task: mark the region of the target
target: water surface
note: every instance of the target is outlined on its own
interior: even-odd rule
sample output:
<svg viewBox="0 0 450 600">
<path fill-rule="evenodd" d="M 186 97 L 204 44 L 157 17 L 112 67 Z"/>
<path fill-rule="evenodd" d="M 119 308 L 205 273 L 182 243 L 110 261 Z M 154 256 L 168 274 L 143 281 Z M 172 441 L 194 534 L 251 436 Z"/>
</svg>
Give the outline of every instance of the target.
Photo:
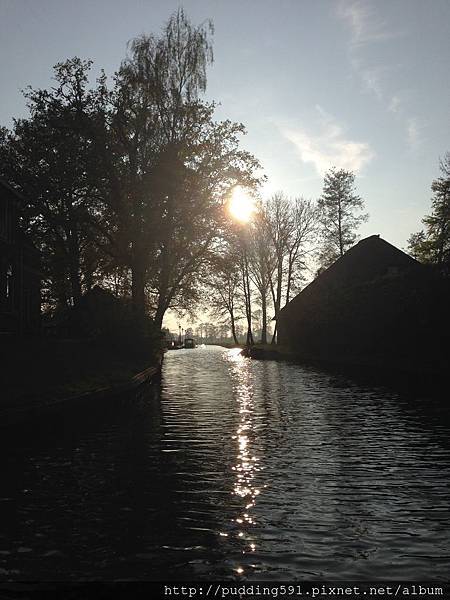
<svg viewBox="0 0 450 600">
<path fill-rule="evenodd" d="M 0 532 L 0 578 L 7 580 L 156 580 L 241 578 L 259 580 L 437 580 L 448 579 L 450 563 L 450 457 L 448 416 L 430 400 L 404 397 L 385 388 L 369 386 L 319 370 L 281 362 L 251 360 L 219 347 L 205 347 L 166 353 L 161 384 L 145 388 L 137 401 L 122 404 L 108 403 L 79 415 L 67 415 L 3 437 L 1 445 Z"/>
</svg>

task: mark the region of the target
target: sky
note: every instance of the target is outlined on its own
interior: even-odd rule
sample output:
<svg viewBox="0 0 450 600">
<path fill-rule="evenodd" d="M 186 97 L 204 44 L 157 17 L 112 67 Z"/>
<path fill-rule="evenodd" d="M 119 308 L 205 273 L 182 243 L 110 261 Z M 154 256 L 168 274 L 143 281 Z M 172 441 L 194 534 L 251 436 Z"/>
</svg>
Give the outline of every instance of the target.
<svg viewBox="0 0 450 600">
<path fill-rule="evenodd" d="M 21 92 L 27 85 L 41 89 L 52 85 L 52 65 L 74 56 L 93 59 L 96 73 L 101 67 L 111 76 L 126 54 L 127 41 L 143 33 L 158 33 L 173 11 L 182 5 L 194 25 L 210 19 L 214 22 L 214 64 L 209 68 L 206 99 L 220 102 L 215 117 L 242 122 L 248 131 L 241 144 L 260 160 L 268 180 L 262 192 L 266 196 L 281 190 L 288 195 L 316 199 L 321 195 L 324 173 L 333 166 L 355 171 L 357 192 L 363 197 L 370 219 L 359 229 L 362 238 L 376 233 L 403 250 L 410 234 L 420 229 L 422 216 L 430 212 L 431 181 L 439 176 L 439 160 L 450 148 L 450 0 L 186 0 L 182 3 L 170 0 L 0 0 L 0 79 L 2 83 L 0 125 L 11 127 L 13 118 L 28 114 Z"/>
</svg>

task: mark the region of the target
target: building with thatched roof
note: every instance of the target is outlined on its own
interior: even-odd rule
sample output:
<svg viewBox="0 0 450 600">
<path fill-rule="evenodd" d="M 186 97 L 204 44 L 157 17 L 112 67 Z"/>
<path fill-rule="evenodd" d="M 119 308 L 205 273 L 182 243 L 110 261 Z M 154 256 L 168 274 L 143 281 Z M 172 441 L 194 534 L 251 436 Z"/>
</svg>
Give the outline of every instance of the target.
<svg viewBox="0 0 450 600">
<path fill-rule="evenodd" d="M 321 274 L 280 311 L 277 321 L 278 343 L 306 360 L 380 367 L 408 371 L 420 369 L 427 372 L 442 371 L 448 368 L 450 336 L 450 297 L 449 282 L 378 236 L 372 236 L 362 240 Z"/>
</svg>

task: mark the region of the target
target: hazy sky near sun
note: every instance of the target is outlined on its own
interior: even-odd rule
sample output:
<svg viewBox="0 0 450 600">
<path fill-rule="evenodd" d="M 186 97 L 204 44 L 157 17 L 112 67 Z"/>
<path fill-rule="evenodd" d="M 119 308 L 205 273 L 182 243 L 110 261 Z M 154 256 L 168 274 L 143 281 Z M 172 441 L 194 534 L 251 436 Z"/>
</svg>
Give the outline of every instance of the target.
<svg viewBox="0 0 450 600">
<path fill-rule="evenodd" d="M 248 132 L 242 144 L 259 158 L 269 179 L 265 193 L 281 190 L 292 196 L 319 197 L 325 171 L 333 165 L 356 171 L 358 191 L 365 200 L 370 219 L 360 232 L 363 236 L 375 233 L 403 248 L 410 233 L 420 228 L 420 218 L 430 210 L 430 182 L 439 175 L 438 158 L 450 149 L 450 68 L 450 0 L 185 0 L 182 5 L 195 25 L 210 18 L 215 25 L 214 46 L 215 61 L 209 72 L 207 98 L 221 102 L 216 116 L 243 122 Z M 96 67 L 112 75 L 125 55 L 127 41 L 142 33 L 158 33 L 170 14 L 182 4 L 172 0 L 0 0 L 0 79 L 2 83 L 0 125 L 11 126 L 12 118 L 27 114 L 20 90 L 29 85 L 42 88 L 51 85 L 52 65 L 75 55 L 93 59 Z"/>
</svg>

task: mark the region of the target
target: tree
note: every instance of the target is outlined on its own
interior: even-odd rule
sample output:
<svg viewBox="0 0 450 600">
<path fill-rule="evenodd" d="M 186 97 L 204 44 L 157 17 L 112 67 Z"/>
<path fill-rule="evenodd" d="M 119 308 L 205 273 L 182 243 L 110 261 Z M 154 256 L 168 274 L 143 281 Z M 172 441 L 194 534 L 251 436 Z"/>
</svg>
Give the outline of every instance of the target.
<svg viewBox="0 0 450 600">
<path fill-rule="evenodd" d="M 408 243 L 409 250 L 416 259 L 422 262 L 435 265 L 442 273 L 446 274 L 450 273 L 450 153 L 446 153 L 444 159 L 440 161 L 440 169 L 442 176 L 433 181 L 431 187 L 434 194 L 432 200 L 432 211 L 430 215 L 425 216 L 422 222 L 425 226 L 425 231 L 423 230 L 410 236 Z"/>
<path fill-rule="evenodd" d="M 107 181 L 105 200 L 113 217 L 114 242 L 122 251 L 122 260 L 130 267 L 133 305 L 136 314 L 142 316 L 147 309 L 146 292 L 150 265 L 161 249 L 158 245 L 159 234 L 167 228 L 159 228 L 161 220 L 170 210 L 170 204 L 174 202 L 171 192 L 175 182 L 184 179 L 182 149 L 195 134 L 200 121 L 205 120 L 205 110 L 196 101 L 199 93 L 206 89 L 206 65 L 212 61 L 211 24 L 193 27 L 181 8 L 169 20 L 160 36 L 142 35 L 131 42 L 129 56 L 121 63 L 110 98 L 106 128 L 95 133 Z M 164 190 L 161 182 L 164 177 L 167 181 Z M 163 318 L 158 314 L 157 319 L 160 324 Z"/>
<path fill-rule="evenodd" d="M 308 251 L 308 245 L 312 244 L 316 235 L 318 214 L 317 208 L 313 203 L 302 198 L 290 199 L 280 192 L 273 195 L 263 206 L 264 236 L 269 242 L 271 249 L 270 261 L 267 266 L 267 271 L 269 278 L 271 293 L 276 320 L 284 302 L 288 303 L 293 289 L 298 287 L 302 272 L 306 265 L 306 258 Z M 275 343 L 277 328 L 276 323 L 271 342 Z"/>
<path fill-rule="evenodd" d="M 364 201 L 355 193 L 355 175 L 351 172 L 333 167 L 325 174 L 323 191 L 318 203 L 321 213 L 320 217 L 322 244 L 319 260 L 323 266 L 327 267 L 344 254 L 355 242 L 357 238 L 356 229 L 368 219 L 368 214 L 360 212 L 364 209 Z"/>
<path fill-rule="evenodd" d="M 261 205 L 255 215 L 250 233 L 249 240 L 250 241 L 249 248 L 250 259 L 249 264 L 249 271 L 250 277 L 259 294 L 259 303 L 261 307 L 261 343 L 266 344 L 267 340 L 268 303 L 270 291 L 271 280 L 275 266 L 274 253 L 268 233 L 266 220 Z"/>
<path fill-rule="evenodd" d="M 0 141 L 1 174 L 24 195 L 28 203 L 23 209 L 28 232 L 41 252 L 46 278 L 46 301 L 51 305 L 55 303 L 61 306 L 78 303 L 83 292 L 88 291 L 95 283 L 98 266 L 102 259 L 95 242 L 101 207 L 97 194 L 92 165 L 96 165 L 96 154 L 84 126 L 85 120 L 93 118 L 105 101 L 102 76 L 94 89 L 88 89 L 88 78 L 91 62 L 74 58 L 54 67 L 55 86 L 49 90 L 34 90 L 29 88 L 25 93 L 30 113 L 30 118 L 15 121 L 13 132 L 3 130 Z"/>
<path fill-rule="evenodd" d="M 213 27 L 209 24 L 194 28 L 181 9 L 172 16 L 160 37 L 142 36 L 132 42 L 130 56 L 122 64 L 116 80 L 111 121 L 112 148 L 105 148 L 114 158 L 112 173 L 113 204 L 118 216 L 118 235 L 122 234 L 127 239 L 132 280 L 133 302 L 138 313 L 145 311 L 146 297 L 157 326 L 161 325 L 165 313 L 169 308 L 186 309 L 198 298 L 199 275 L 220 232 L 224 199 L 230 188 L 238 183 L 254 185 L 258 182 L 252 173 L 259 164 L 250 154 L 239 149 L 239 136 L 245 132 L 242 125 L 226 121 L 217 123 L 213 121 L 214 104 L 206 104 L 197 99 L 206 87 L 206 67 L 212 60 L 211 34 Z"/>
<path fill-rule="evenodd" d="M 246 345 L 250 346 L 254 344 L 254 340 L 252 328 L 252 289 L 250 275 L 250 236 L 248 231 L 241 231 L 238 237 L 239 264 L 241 283 L 241 289 L 243 294 L 245 311 L 245 315 L 247 323 L 246 341 Z"/>
<path fill-rule="evenodd" d="M 291 292 L 298 290 L 303 279 L 303 273 L 307 266 L 307 259 L 310 254 L 316 239 L 319 214 L 318 206 L 311 201 L 300 197 L 294 199 L 291 207 L 293 224 L 287 242 L 287 263 L 286 286 L 286 298 L 285 303 L 288 304 L 291 298 Z"/>
<path fill-rule="evenodd" d="M 130 289 L 135 316 L 142 320 L 146 312 L 151 314 L 157 326 L 161 327 L 165 312 L 170 308 L 188 310 L 198 298 L 201 277 L 224 228 L 224 202 L 232 187 L 239 184 L 255 187 L 260 182 L 254 174 L 260 163 L 250 154 L 240 149 L 240 136 L 246 132 L 242 124 L 214 120 L 215 105 L 202 102 L 199 98 L 206 88 L 206 68 L 212 62 L 211 23 L 194 27 L 181 9 L 172 15 L 160 36 L 140 36 L 131 42 L 129 56 L 122 62 L 111 90 L 103 73 L 93 89 L 89 89 L 88 78 L 91 62 L 75 58 L 55 66 L 57 86 L 49 90 L 28 91 L 31 118 L 16 123 L 14 133 L 2 131 L 0 136 L 1 174 L 30 199 L 28 220 L 35 239 L 44 253 L 52 296 L 61 304 L 77 303 L 82 293 L 99 280 L 126 294 Z"/>
<path fill-rule="evenodd" d="M 251 155 L 239 149 L 239 135 L 244 132 L 242 126 L 228 121 L 216 123 L 209 118 L 198 132 L 196 138 L 187 148 L 183 163 L 176 169 L 167 169 L 167 176 L 161 178 L 161 189 L 167 202 L 161 217 L 156 260 L 152 262 L 149 285 L 152 302 L 156 309 L 155 318 L 158 323 L 168 308 L 185 309 L 196 300 L 201 286 L 200 276 L 222 238 L 226 229 L 224 205 L 231 189 L 239 182 L 253 187 L 259 182 L 252 174 L 259 164 Z"/>
<path fill-rule="evenodd" d="M 240 318 L 238 312 L 242 303 L 242 294 L 240 288 L 241 277 L 239 269 L 239 256 L 235 249 L 231 244 L 227 244 L 223 250 L 215 254 L 209 266 L 209 276 L 207 282 L 207 287 L 210 293 L 207 293 L 208 307 L 212 309 L 214 314 L 221 318 L 228 318 L 234 342 L 238 344 L 236 325 L 237 319 Z"/>
<path fill-rule="evenodd" d="M 411 234 L 407 241 L 408 245 L 408 250 L 412 257 L 420 262 L 427 263 L 433 263 L 433 255 L 434 255 L 432 242 L 428 239 L 424 231 L 420 230 L 421 231 Z"/>
<path fill-rule="evenodd" d="M 282 193 L 280 192 L 273 195 L 263 206 L 266 236 L 272 248 L 273 264 L 268 269 L 271 293 L 275 315 L 275 319 L 277 319 L 281 306 L 283 294 L 283 283 L 287 243 L 293 227 L 290 200 Z M 275 343 L 276 333 L 276 326 L 272 338 L 272 343 Z"/>
</svg>

